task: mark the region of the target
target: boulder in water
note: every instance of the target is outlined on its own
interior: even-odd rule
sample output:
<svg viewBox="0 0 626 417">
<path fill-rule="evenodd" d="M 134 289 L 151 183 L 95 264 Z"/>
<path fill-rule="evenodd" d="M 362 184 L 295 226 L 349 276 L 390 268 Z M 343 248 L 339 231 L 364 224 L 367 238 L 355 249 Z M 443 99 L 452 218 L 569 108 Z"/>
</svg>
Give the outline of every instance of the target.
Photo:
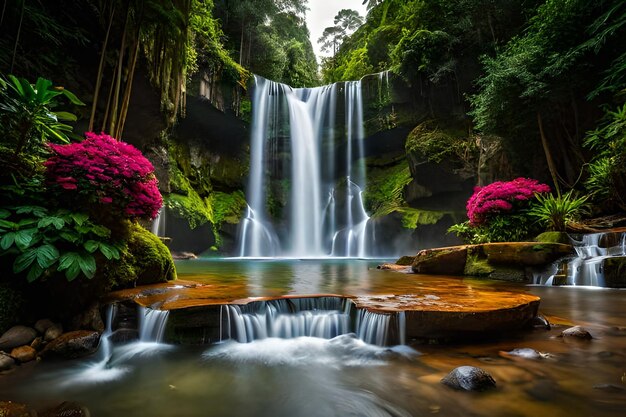
<svg viewBox="0 0 626 417">
<path fill-rule="evenodd" d="M 490 374 L 483 370 L 483 369 L 471 366 L 461 366 L 452 371 L 441 380 L 443 384 L 455 389 L 469 391 L 483 391 L 497 387 L 496 386 L 496 382 Z"/>
<path fill-rule="evenodd" d="M 1 352 L 0 353 L 0 372 L 3 371 L 10 370 L 15 365 L 15 361 L 14 358 L 8 355 Z M 0 408 L 0 412 L 2 410 L 1 406 Z M 2 416 L 1 412 L 0 416 Z"/>
<path fill-rule="evenodd" d="M 11 352 L 11 356 L 20 362 L 23 363 L 31 361 L 35 359 L 37 355 L 37 351 L 30 346 L 19 346 L 21 347 L 14 348 Z"/>
<path fill-rule="evenodd" d="M 63 332 L 63 328 L 61 324 L 54 324 L 46 330 L 44 336 L 44 340 L 47 342 L 51 341 L 59 337 Z"/>
<path fill-rule="evenodd" d="M 11 328 L 4 333 L 0 339 L 0 350 L 9 351 L 14 348 L 20 346 L 29 344 L 37 337 L 37 333 L 35 329 L 25 326 L 18 325 Z"/>
<path fill-rule="evenodd" d="M 48 343 L 41 353 L 42 356 L 55 356 L 65 358 L 76 358 L 89 355 L 93 353 L 97 350 L 100 335 L 97 331 L 79 330 L 66 333 Z"/>
<path fill-rule="evenodd" d="M 560 337 L 570 337 L 577 338 L 583 340 L 589 340 L 594 339 L 588 330 L 580 326 L 575 326 L 565 330 L 561 333 Z"/>
</svg>

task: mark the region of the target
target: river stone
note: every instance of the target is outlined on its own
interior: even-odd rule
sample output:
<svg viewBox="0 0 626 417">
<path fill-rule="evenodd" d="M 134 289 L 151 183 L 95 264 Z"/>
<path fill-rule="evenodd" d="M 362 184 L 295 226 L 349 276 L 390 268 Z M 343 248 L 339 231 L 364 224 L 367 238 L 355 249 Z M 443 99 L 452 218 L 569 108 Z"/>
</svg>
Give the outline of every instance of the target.
<svg viewBox="0 0 626 417">
<path fill-rule="evenodd" d="M 44 343 L 43 340 L 43 338 L 39 336 L 39 337 L 36 338 L 31 342 L 30 347 L 34 348 L 36 350 L 40 350 L 42 347 Z"/>
<path fill-rule="evenodd" d="M 49 328 L 55 325 L 55 324 L 52 320 L 48 319 L 40 319 L 35 323 L 34 327 L 40 334 L 44 334 Z"/>
<path fill-rule="evenodd" d="M 542 358 L 542 354 L 535 350 L 530 348 L 518 348 L 513 350 L 505 353 L 508 354 L 506 355 L 521 357 L 527 359 L 538 359 Z"/>
<path fill-rule="evenodd" d="M 27 406 L 23 404 L 19 403 L 15 403 L 10 401 L 0 401 L 0 417 L 30 417 L 37 414 L 31 414 Z"/>
<path fill-rule="evenodd" d="M 15 364 L 15 360 L 10 356 L 1 352 L 0 353 L 0 371 L 5 371 L 11 369 Z M 1 412 L 0 416 L 2 416 Z"/>
<path fill-rule="evenodd" d="M 89 308 L 80 314 L 73 318 L 71 325 L 71 330 L 84 329 L 89 329 L 97 331 L 101 333 L 105 330 L 105 326 L 100 313 L 100 307 L 98 303 L 93 303 Z"/>
<path fill-rule="evenodd" d="M 585 340 L 590 340 L 593 338 L 589 331 L 584 328 L 580 326 L 574 326 L 563 331 L 560 336 L 563 337 L 572 337 Z"/>
<path fill-rule="evenodd" d="M 17 360 L 22 363 L 28 362 L 33 360 L 37 357 L 37 351 L 30 346 L 23 346 L 15 348 L 11 351 L 11 356 Z"/>
<path fill-rule="evenodd" d="M 44 340 L 47 342 L 51 341 L 57 338 L 63 334 L 63 328 L 61 324 L 54 324 L 45 331 Z"/>
<path fill-rule="evenodd" d="M 11 328 L 4 333 L 0 339 L 0 350 L 9 351 L 14 348 L 20 346 L 29 344 L 37 337 L 37 333 L 35 329 L 29 327 L 23 326 L 18 325 Z"/>
<path fill-rule="evenodd" d="M 458 390 L 475 391 L 482 391 L 496 387 L 496 383 L 492 376 L 481 368 L 470 366 L 462 366 L 456 368 L 441 380 L 441 383 Z"/>
<path fill-rule="evenodd" d="M 81 330 L 66 333 L 48 343 L 41 353 L 41 356 L 56 356 L 64 358 L 76 358 L 89 355 L 93 353 L 97 350 L 99 338 L 99 333 L 95 331 Z"/>
<path fill-rule="evenodd" d="M 88 409 L 84 406 L 78 403 L 67 401 L 69 402 L 64 402 L 55 407 L 45 410 L 37 414 L 40 417 L 90 417 L 90 413 Z"/>
</svg>

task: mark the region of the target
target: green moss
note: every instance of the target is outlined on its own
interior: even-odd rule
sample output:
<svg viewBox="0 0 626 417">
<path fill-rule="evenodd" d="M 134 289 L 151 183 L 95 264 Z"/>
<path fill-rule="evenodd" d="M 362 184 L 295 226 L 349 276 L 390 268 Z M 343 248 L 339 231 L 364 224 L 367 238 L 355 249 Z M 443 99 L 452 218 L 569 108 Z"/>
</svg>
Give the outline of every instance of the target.
<svg viewBox="0 0 626 417">
<path fill-rule="evenodd" d="M 412 265 L 415 259 L 415 256 L 402 256 L 395 262 L 397 265 L 408 266 Z"/>
<path fill-rule="evenodd" d="M 447 213 L 446 212 L 422 210 L 418 209 L 410 208 L 403 207 L 396 210 L 402 214 L 402 223 L 403 227 L 411 229 L 415 228 L 421 225 L 431 225 L 435 224 L 441 220 Z"/>
<path fill-rule="evenodd" d="M 557 243 L 570 244 L 570 239 L 567 233 L 561 232 L 543 232 L 534 239 L 538 242 L 547 243 Z"/>
<path fill-rule="evenodd" d="M 495 268 L 489 264 L 487 258 L 479 247 L 469 247 L 467 252 L 467 256 L 464 271 L 464 275 L 475 276 L 490 276 L 495 270 Z"/>
<path fill-rule="evenodd" d="M 430 161 L 436 163 L 451 159 L 455 161 L 466 161 L 473 158 L 477 155 L 478 151 L 474 138 L 468 136 L 466 132 L 460 129 L 440 129 L 434 121 L 426 121 L 417 126 L 407 137 L 405 147 L 407 153 L 417 153 L 424 156 Z"/>
<path fill-rule="evenodd" d="M 137 284 L 144 284 L 160 282 L 176 279 L 176 272 L 173 260 L 169 250 L 158 237 L 137 224 L 131 225 L 131 234 L 128 243 L 128 250 L 134 259 L 132 264 L 135 272 Z"/>
<path fill-rule="evenodd" d="M 232 193 L 215 192 L 211 194 L 209 199 L 212 210 L 213 216 L 212 220 L 214 224 L 218 225 L 224 222 L 231 224 L 238 224 L 241 218 L 242 214 L 246 207 L 247 203 L 243 192 L 239 190 Z"/>
<path fill-rule="evenodd" d="M 195 191 L 191 190 L 187 196 L 174 193 L 164 195 L 164 206 L 172 210 L 179 216 L 184 218 L 188 221 L 190 228 L 193 229 L 212 220 L 213 216 L 211 208 Z"/>
<path fill-rule="evenodd" d="M 367 211 L 372 213 L 372 217 L 378 217 L 386 215 L 402 207 L 406 207 L 407 204 L 404 198 L 404 189 L 412 180 L 408 166 L 403 160 L 399 163 L 388 167 L 374 168 L 368 172 L 368 181 L 364 196 L 364 201 Z"/>
</svg>

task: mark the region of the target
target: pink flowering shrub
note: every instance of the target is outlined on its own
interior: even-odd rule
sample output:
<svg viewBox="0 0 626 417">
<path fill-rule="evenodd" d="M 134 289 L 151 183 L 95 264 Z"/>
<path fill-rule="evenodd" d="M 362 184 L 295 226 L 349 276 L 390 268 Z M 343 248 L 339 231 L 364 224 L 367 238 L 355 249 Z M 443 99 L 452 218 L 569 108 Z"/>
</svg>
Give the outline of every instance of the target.
<svg viewBox="0 0 626 417">
<path fill-rule="evenodd" d="M 487 223 L 490 217 L 499 214 L 510 212 L 523 205 L 528 201 L 534 199 L 535 194 L 550 193 L 550 187 L 535 180 L 521 177 L 514 180 L 506 182 L 495 182 L 483 187 L 476 187 L 473 194 L 468 201 L 466 207 L 469 220 L 471 226 L 478 226 Z"/>
<path fill-rule="evenodd" d="M 75 197 L 79 197 L 79 201 L 84 201 L 97 207 L 101 205 L 108 207 L 111 211 L 120 213 L 123 217 L 132 218 L 154 219 L 163 203 L 152 164 L 133 146 L 115 139 L 103 133 L 99 134 L 87 131 L 85 141 L 63 145 L 49 144 L 53 154 L 45 163 L 47 180 L 50 187 L 57 192 Z"/>
</svg>

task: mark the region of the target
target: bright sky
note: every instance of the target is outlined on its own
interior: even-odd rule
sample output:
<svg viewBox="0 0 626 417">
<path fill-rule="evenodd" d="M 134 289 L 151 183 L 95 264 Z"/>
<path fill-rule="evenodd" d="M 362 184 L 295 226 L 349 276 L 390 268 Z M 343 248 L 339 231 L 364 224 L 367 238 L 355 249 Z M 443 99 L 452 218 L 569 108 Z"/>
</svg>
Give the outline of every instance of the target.
<svg viewBox="0 0 626 417">
<path fill-rule="evenodd" d="M 329 56 L 328 53 L 321 52 L 320 47 L 317 41 L 322 35 L 325 28 L 334 25 L 334 18 L 338 11 L 342 9 L 350 9 L 357 10 L 362 17 L 365 18 L 366 12 L 366 5 L 363 5 L 363 0 L 309 0 L 308 3 L 309 10 L 306 15 L 306 21 L 310 34 L 310 39 L 315 53 L 318 58 L 318 64 L 320 56 Z"/>
</svg>

